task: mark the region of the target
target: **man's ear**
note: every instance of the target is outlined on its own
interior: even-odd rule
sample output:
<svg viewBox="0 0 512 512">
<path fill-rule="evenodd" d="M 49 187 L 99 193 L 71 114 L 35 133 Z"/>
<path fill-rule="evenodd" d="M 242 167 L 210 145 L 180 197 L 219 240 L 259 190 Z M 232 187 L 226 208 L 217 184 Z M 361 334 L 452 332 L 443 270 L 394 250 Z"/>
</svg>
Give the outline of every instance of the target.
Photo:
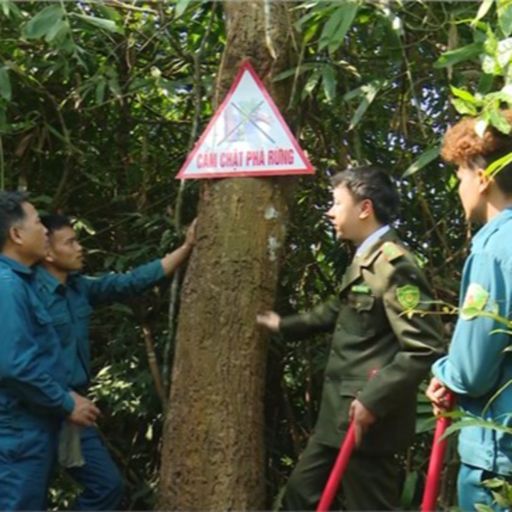
<svg viewBox="0 0 512 512">
<path fill-rule="evenodd" d="M 54 258 L 53 252 L 50 245 L 49 247 L 48 245 L 45 256 L 43 259 L 43 261 L 48 263 L 52 263 L 55 261 Z"/>
<path fill-rule="evenodd" d="M 373 203 L 371 199 L 365 199 L 361 201 L 360 206 L 360 212 L 359 217 L 361 220 L 369 218 L 370 216 L 374 214 L 374 210 Z"/>
<path fill-rule="evenodd" d="M 11 226 L 8 233 L 9 235 L 10 240 L 16 245 L 23 245 L 23 238 L 21 234 L 21 231 L 18 226 Z"/>
<path fill-rule="evenodd" d="M 491 184 L 493 180 L 492 178 L 488 176 L 484 169 L 479 169 L 477 170 L 479 185 L 479 192 L 483 194 L 487 193 Z"/>
</svg>

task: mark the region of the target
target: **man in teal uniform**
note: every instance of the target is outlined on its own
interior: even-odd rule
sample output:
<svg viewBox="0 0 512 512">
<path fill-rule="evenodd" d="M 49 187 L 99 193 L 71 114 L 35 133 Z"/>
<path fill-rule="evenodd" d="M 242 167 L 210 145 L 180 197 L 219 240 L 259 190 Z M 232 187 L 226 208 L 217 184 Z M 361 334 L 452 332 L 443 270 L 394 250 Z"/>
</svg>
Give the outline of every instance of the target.
<svg viewBox="0 0 512 512">
<path fill-rule="evenodd" d="M 342 483 L 343 507 L 348 510 L 390 510 L 399 507 L 400 463 L 397 456 L 410 444 L 415 430 L 416 396 L 418 385 L 426 377 L 432 363 L 443 351 L 442 328 L 437 316 L 416 314 L 431 311 L 432 293 L 414 258 L 389 226 L 398 207 L 398 195 L 388 175 L 377 167 L 363 167 L 338 173 L 332 180 L 334 203 L 328 214 L 339 238 L 353 243 L 357 248 L 355 257 L 345 273 L 337 295 L 310 312 L 282 318 L 273 311 L 257 316 L 260 324 L 289 338 L 300 338 L 319 332 L 334 332 L 325 374 L 321 405 L 314 433 L 289 480 L 283 502 L 286 510 L 314 510 L 317 506 L 351 418 L 354 422 L 358 448 L 351 458 Z"/>
<path fill-rule="evenodd" d="M 68 217 L 60 215 L 49 215 L 41 218 L 49 234 L 49 251 L 35 271 L 35 291 L 45 306 L 60 340 L 64 356 L 64 361 L 69 387 L 80 392 L 86 392 L 90 382 L 90 360 L 89 323 L 92 310 L 96 305 L 111 302 L 141 293 L 171 274 L 189 255 L 194 242 L 194 227 L 190 229 L 183 245 L 163 258 L 138 267 L 131 271 L 123 274 L 110 273 L 99 277 L 86 276 L 79 273 L 83 266 L 84 253 Z M 65 423 L 61 436 L 61 453 L 66 460 L 61 461 L 75 480 L 84 488 L 73 507 L 77 510 L 112 510 L 119 506 L 123 490 L 123 481 L 102 440 L 96 427 L 92 426 L 78 431 Z"/>
<path fill-rule="evenodd" d="M 21 193 L 0 192 L 0 316 L 2 324 L 0 345 L 0 510 L 45 510 L 49 478 L 55 458 L 58 430 L 64 417 L 76 424 L 86 426 L 94 424 L 99 412 L 92 402 L 69 390 L 66 376 L 62 363 L 60 344 L 47 313 L 31 288 L 33 277 L 31 266 L 45 255 L 47 244 L 46 230 L 42 224 L 35 209 Z"/>
<path fill-rule="evenodd" d="M 470 253 L 464 265 L 460 293 L 460 312 L 448 354 L 433 366 L 434 375 L 426 394 L 433 401 L 436 413 L 445 408 L 448 389 L 455 393 L 458 405 L 472 415 L 481 416 L 504 427 L 512 428 L 512 353 L 504 350 L 511 345 L 511 336 L 504 325 L 491 316 L 496 313 L 509 319 L 512 311 L 512 164 L 508 164 L 495 174 L 486 172 L 489 166 L 512 152 L 512 137 L 488 127 L 483 137 L 478 136 L 475 130 L 477 119 L 465 118 L 447 131 L 443 142 L 442 155 L 446 161 L 456 164 L 460 198 L 468 221 L 483 225 L 473 238 Z M 461 461 L 458 483 L 458 498 L 460 508 L 465 511 L 475 510 L 475 504 L 484 504 L 502 510 L 494 501 L 490 490 L 481 485 L 483 480 L 495 477 L 512 478 L 512 435 L 497 429 L 468 426 L 460 431 L 458 448 Z M 512 124 L 512 111 L 506 111 L 502 113 Z"/>
</svg>

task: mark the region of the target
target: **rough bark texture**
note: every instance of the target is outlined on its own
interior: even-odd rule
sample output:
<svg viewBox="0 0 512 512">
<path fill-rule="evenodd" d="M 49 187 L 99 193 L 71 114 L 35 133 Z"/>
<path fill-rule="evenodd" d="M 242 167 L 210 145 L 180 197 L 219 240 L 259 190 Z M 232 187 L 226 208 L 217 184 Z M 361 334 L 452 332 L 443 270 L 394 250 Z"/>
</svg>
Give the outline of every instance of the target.
<svg viewBox="0 0 512 512">
<path fill-rule="evenodd" d="M 198 241 L 190 262 L 182 293 L 169 408 L 164 429 L 159 508 L 177 510 L 236 510 L 263 509 L 265 505 L 265 458 L 263 436 L 264 423 L 263 404 L 267 350 L 265 333 L 255 325 L 255 313 L 272 307 L 285 240 L 289 190 L 294 178 L 216 179 L 203 183 L 198 214 Z M 272 76 L 291 66 L 292 31 L 289 4 L 254 1 L 224 3 L 228 38 L 217 82 L 216 103 L 220 102 L 229 88 L 242 60 L 248 57 L 270 91 L 278 107 L 286 107 L 287 90 L 278 90 L 271 82 Z"/>
</svg>

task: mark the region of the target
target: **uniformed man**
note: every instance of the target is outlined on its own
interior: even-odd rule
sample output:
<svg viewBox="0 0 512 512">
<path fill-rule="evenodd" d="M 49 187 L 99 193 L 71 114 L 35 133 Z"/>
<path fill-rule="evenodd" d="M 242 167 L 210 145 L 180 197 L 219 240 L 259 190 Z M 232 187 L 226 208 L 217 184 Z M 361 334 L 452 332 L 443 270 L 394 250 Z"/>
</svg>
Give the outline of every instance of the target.
<svg viewBox="0 0 512 512">
<path fill-rule="evenodd" d="M 60 344 L 46 311 L 31 289 L 33 274 L 31 266 L 45 255 L 47 247 L 46 231 L 35 209 L 21 193 L 0 192 L 0 317 L 2 325 L 0 342 L 0 510 L 45 510 L 49 478 L 55 458 L 57 435 L 63 417 L 79 425 L 93 425 L 100 411 L 88 400 L 69 390 L 62 362 Z"/>
<path fill-rule="evenodd" d="M 473 426 L 463 427 L 459 434 L 458 449 L 461 461 L 458 482 L 458 498 L 460 508 L 465 511 L 475 510 L 475 504 L 483 504 L 498 510 L 506 509 L 494 501 L 491 490 L 481 485 L 482 481 L 495 477 L 512 478 L 512 436 L 501 428 L 512 426 L 512 354 L 507 350 L 511 343 L 510 328 L 496 319 L 496 313 L 509 320 L 512 309 L 512 165 L 509 160 L 512 149 L 512 138 L 489 126 L 481 138 L 476 131 L 477 118 L 465 118 L 448 130 L 443 141 L 442 155 L 445 160 L 456 165 L 459 182 L 459 194 L 466 218 L 469 222 L 483 225 L 473 238 L 470 253 L 464 265 L 460 290 L 460 310 L 448 355 L 437 361 L 433 368 L 434 375 L 426 394 L 433 401 L 436 413 L 445 408 L 448 389 L 455 393 L 458 405 L 471 415 L 481 417 L 494 423 L 499 428 Z M 512 109 L 501 113 L 512 125 Z"/>
<path fill-rule="evenodd" d="M 271 311 L 257 317 L 258 323 L 289 338 L 299 338 L 319 332 L 333 332 L 331 350 L 326 369 L 319 415 L 314 432 L 289 480 L 283 500 L 285 510 L 314 510 L 319 501 L 351 418 L 354 422 L 358 448 L 352 455 L 341 486 L 343 507 L 348 510 L 390 510 L 399 507 L 400 463 L 397 456 L 411 443 L 415 429 L 416 399 L 418 385 L 426 376 L 432 363 L 443 351 L 442 331 L 438 316 L 416 314 L 432 310 L 432 293 L 415 260 L 389 225 L 398 209 L 398 195 L 388 175 L 381 169 L 369 166 L 347 170 L 336 175 L 332 179 L 334 203 L 327 214 L 333 225 L 338 238 L 352 242 L 357 248 L 354 259 L 346 271 L 337 295 L 310 312 L 283 318 Z"/>
<path fill-rule="evenodd" d="M 48 215 L 41 218 L 48 231 L 49 247 L 45 257 L 35 271 L 34 289 L 47 310 L 52 323 L 58 334 L 64 355 L 64 363 L 70 388 L 82 393 L 87 392 L 91 377 L 90 360 L 89 325 L 92 310 L 96 305 L 108 303 L 141 293 L 171 274 L 189 255 L 194 243 L 194 224 L 189 230 L 182 246 L 164 257 L 138 267 L 124 274 L 110 273 L 96 278 L 80 274 L 84 263 L 84 252 L 69 219 L 62 215 Z M 73 506 L 73 510 L 115 510 L 119 505 L 123 491 L 123 481 L 119 472 L 103 442 L 96 426 L 92 426 L 78 430 L 66 423 L 61 433 L 59 459 L 69 473 L 84 489 Z"/>
</svg>

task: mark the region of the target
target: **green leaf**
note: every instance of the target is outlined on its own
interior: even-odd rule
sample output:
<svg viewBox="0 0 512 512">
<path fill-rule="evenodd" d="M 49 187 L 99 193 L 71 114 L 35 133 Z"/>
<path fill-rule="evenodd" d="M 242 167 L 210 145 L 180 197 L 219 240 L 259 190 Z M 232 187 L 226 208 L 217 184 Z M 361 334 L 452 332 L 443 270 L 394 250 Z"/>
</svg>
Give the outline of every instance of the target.
<svg viewBox="0 0 512 512">
<path fill-rule="evenodd" d="M 344 94 L 342 98 L 343 101 L 349 101 L 353 99 L 362 95 L 363 93 L 363 86 L 360 86 Z"/>
<path fill-rule="evenodd" d="M 418 471 L 412 471 L 407 474 L 403 487 L 402 494 L 400 502 L 402 508 L 409 511 L 412 507 L 417 484 L 418 480 Z"/>
<path fill-rule="evenodd" d="M 498 23 L 504 35 L 507 37 L 512 33 L 512 6 L 509 2 L 505 4 L 500 6 L 499 5 L 497 10 L 498 16 Z"/>
<path fill-rule="evenodd" d="M 55 24 L 59 23 L 66 14 L 60 5 L 52 5 L 45 8 L 29 20 L 24 29 L 25 37 L 29 39 L 36 39 L 44 37 L 51 31 Z"/>
<path fill-rule="evenodd" d="M 491 110 L 489 118 L 490 122 L 496 129 L 505 134 L 509 134 L 511 130 L 511 126 L 506 119 L 501 113 L 496 110 Z"/>
<path fill-rule="evenodd" d="M 485 504 L 475 504 L 475 508 L 477 512 L 494 512 L 494 508 Z"/>
<path fill-rule="evenodd" d="M 479 94 L 485 94 L 489 93 L 492 89 L 493 88 L 494 76 L 491 74 L 482 73 L 480 76 L 478 85 L 477 90 Z"/>
<path fill-rule="evenodd" d="M 498 46 L 498 41 L 496 36 L 490 26 L 488 26 L 486 32 L 486 37 L 484 41 L 483 40 L 484 47 L 484 51 L 489 55 L 493 55 L 497 52 Z"/>
<path fill-rule="evenodd" d="M 9 127 L 7 123 L 6 113 L 4 108 L 0 104 L 0 134 L 4 134 L 9 132 Z"/>
<path fill-rule="evenodd" d="M 105 79 L 101 77 L 98 81 L 97 86 L 96 84 L 95 94 L 96 104 L 102 104 L 104 100 L 105 95 L 106 83 Z"/>
<path fill-rule="evenodd" d="M 182 16 L 188 7 L 192 0 L 177 0 L 175 10 L 175 17 L 178 18 Z"/>
<path fill-rule="evenodd" d="M 472 22 L 472 25 L 475 26 L 477 22 L 483 18 L 488 12 L 492 6 L 494 0 L 483 0 L 480 5 L 479 9 L 476 16 Z"/>
<path fill-rule="evenodd" d="M 385 85 L 385 82 L 379 80 L 375 80 L 361 87 L 361 92 L 363 97 L 350 122 L 348 129 L 349 130 L 353 129 L 359 122 L 368 108 L 375 98 L 380 89 Z"/>
<path fill-rule="evenodd" d="M 22 16 L 21 12 L 12 0 L 0 0 L 0 5 L 3 13 L 6 17 L 19 18 Z"/>
<path fill-rule="evenodd" d="M 412 175 L 428 164 L 439 156 L 440 152 L 440 147 L 436 146 L 428 149 L 419 156 L 408 168 L 404 173 L 402 177 L 407 177 Z"/>
<path fill-rule="evenodd" d="M 2 7 L 2 11 L 5 16 L 8 17 L 10 12 L 11 2 L 8 0 L 0 0 L 0 6 Z"/>
<path fill-rule="evenodd" d="M 114 77 L 108 80 L 108 86 L 110 90 L 117 99 L 119 99 L 122 97 L 122 93 L 117 77 Z"/>
<path fill-rule="evenodd" d="M 451 91 L 453 95 L 465 101 L 473 104 L 477 104 L 478 102 L 474 95 L 467 91 L 453 86 L 450 86 Z"/>
<path fill-rule="evenodd" d="M 503 487 L 504 482 L 505 481 L 499 478 L 490 478 L 492 479 L 487 479 L 482 482 L 482 485 L 487 488 L 492 489 L 499 489 Z"/>
<path fill-rule="evenodd" d="M 497 48 L 496 60 L 501 68 L 504 68 L 509 65 L 512 58 L 512 38 L 507 38 L 499 41 Z"/>
<path fill-rule="evenodd" d="M 456 110 L 457 110 L 457 112 L 463 115 L 468 115 L 475 116 L 479 113 L 478 112 L 477 108 L 473 105 L 462 100 L 458 99 L 452 99 L 451 102 Z"/>
<path fill-rule="evenodd" d="M 344 16 L 342 21 L 338 27 L 332 39 L 330 44 L 328 45 L 328 49 L 331 54 L 335 52 L 343 43 L 345 37 L 353 22 L 358 10 L 358 5 L 355 3 L 350 3 L 344 6 L 345 10 Z"/>
<path fill-rule="evenodd" d="M 44 39 L 48 42 L 51 42 L 55 40 L 58 40 L 64 37 L 70 30 L 69 24 L 67 20 L 60 20 L 53 25 L 47 33 Z"/>
<path fill-rule="evenodd" d="M 0 96 L 6 100 L 10 102 L 12 95 L 12 89 L 7 66 L 0 67 Z"/>
<path fill-rule="evenodd" d="M 509 165 L 512 161 L 512 152 L 511 152 L 496 160 L 489 165 L 485 170 L 485 175 L 492 177 L 498 173 L 505 167 Z"/>
<path fill-rule="evenodd" d="M 110 32 L 122 34 L 124 33 L 124 28 L 116 24 L 116 22 L 112 20 L 103 18 L 80 14 L 75 14 L 75 17 L 79 18 L 84 21 L 96 27 Z"/>
<path fill-rule="evenodd" d="M 299 75 L 305 72 L 313 69 L 317 69 L 320 65 L 317 63 L 306 63 L 300 65 L 298 72 L 296 67 L 289 69 L 277 74 L 272 81 L 275 82 L 279 81 L 294 75 L 297 73 Z"/>
<path fill-rule="evenodd" d="M 302 99 L 303 97 L 304 99 L 307 95 L 311 94 L 317 85 L 320 79 L 321 75 L 319 70 L 315 70 L 309 77 L 303 89 Z"/>
<path fill-rule="evenodd" d="M 340 47 L 346 34 L 350 28 L 357 12 L 358 8 L 358 4 L 354 2 L 350 1 L 335 9 L 325 24 L 319 41 L 319 45 L 318 49 L 321 50 L 328 46 L 331 53 L 335 50 Z"/>
<path fill-rule="evenodd" d="M 96 7 L 101 15 L 105 18 L 112 20 L 116 22 L 122 22 L 123 18 L 121 14 L 115 9 L 111 7 L 100 4 L 98 4 L 94 7 Z"/>
<path fill-rule="evenodd" d="M 336 95 L 336 84 L 337 86 L 336 76 L 333 67 L 329 65 L 325 65 L 322 70 L 322 82 L 325 95 L 328 102 L 332 101 Z"/>
<path fill-rule="evenodd" d="M 441 68 L 455 65 L 455 64 L 478 57 L 481 53 L 483 48 L 483 44 L 479 42 L 477 43 L 472 43 L 463 47 L 453 50 L 448 51 L 442 54 L 438 60 L 434 64 L 434 68 Z"/>
</svg>

